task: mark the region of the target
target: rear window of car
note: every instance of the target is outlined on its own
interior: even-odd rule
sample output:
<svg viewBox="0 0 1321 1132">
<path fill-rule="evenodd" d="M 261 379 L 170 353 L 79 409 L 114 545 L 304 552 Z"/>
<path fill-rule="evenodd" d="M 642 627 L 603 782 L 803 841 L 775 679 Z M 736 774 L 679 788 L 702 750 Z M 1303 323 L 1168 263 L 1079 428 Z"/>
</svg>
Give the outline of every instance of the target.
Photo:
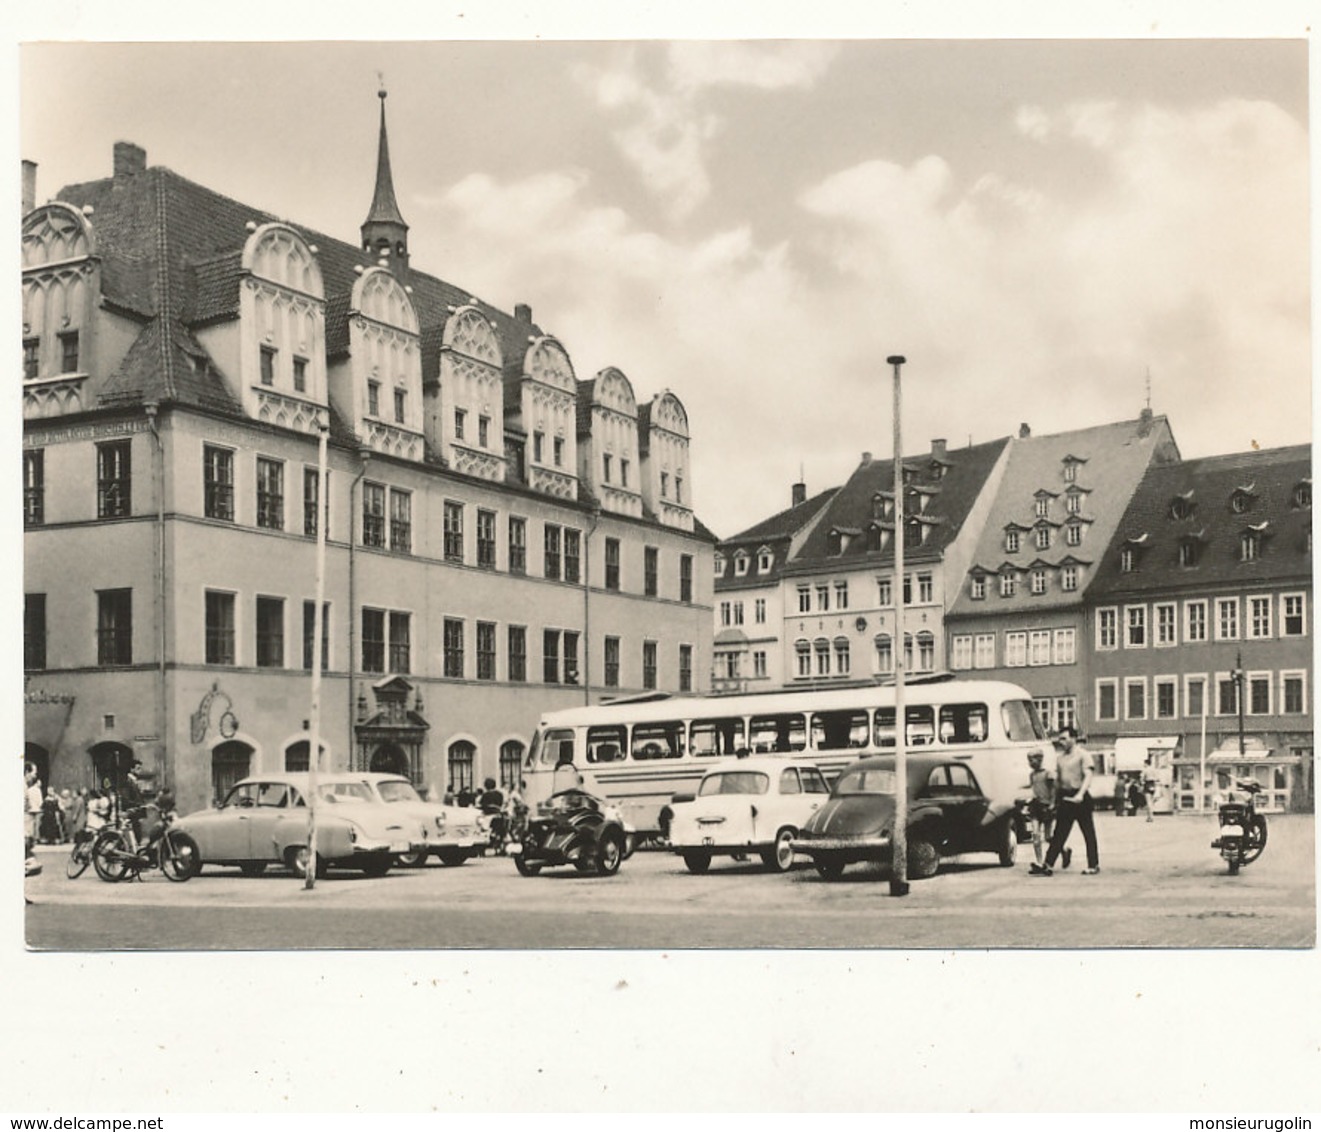
<svg viewBox="0 0 1321 1132">
<path fill-rule="evenodd" d="M 761 795 L 767 793 L 769 788 L 769 776 L 763 772 L 745 771 L 733 771 L 709 775 L 703 779 L 698 792 L 700 796 L 708 796 L 724 794 Z"/>
<path fill-rule="evenodd" d="M 844 771 L 836 781 L 834 795 L 893 795 L 896 791 L 896 779 L 894 769 L 863 768 L 858 768 Z"/>
</svg>

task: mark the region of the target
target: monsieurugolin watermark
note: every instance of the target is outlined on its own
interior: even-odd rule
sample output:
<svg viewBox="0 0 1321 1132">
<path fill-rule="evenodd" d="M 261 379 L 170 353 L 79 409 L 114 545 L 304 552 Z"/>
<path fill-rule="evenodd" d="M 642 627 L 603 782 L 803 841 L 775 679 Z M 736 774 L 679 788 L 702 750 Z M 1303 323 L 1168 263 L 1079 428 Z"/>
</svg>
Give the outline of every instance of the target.
<svg viewBox="0 0 1321 1132">
<path fill-rule="evenodd" d="M 1306 1132 L 1312 1128 L 1311 1119 L 1304 1117 L 1272 1118 L 1257 1118 L 1231 1117 L 1229 1118 L 1190 1118 L 1189 1123 L 1190 1132 L 1201 1130 L 1208 1132 L 1279 1132 Z"/>
</svg>

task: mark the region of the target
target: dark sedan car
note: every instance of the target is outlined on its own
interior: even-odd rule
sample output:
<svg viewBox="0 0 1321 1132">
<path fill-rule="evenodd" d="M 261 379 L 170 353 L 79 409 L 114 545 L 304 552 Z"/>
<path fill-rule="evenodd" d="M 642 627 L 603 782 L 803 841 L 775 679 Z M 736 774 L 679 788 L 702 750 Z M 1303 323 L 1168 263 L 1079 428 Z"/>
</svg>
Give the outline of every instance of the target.
<svg viewBox="0 0 1321 1132">
<path fill-rule="evenodd" d="M 914 879 L 930 877 L 938 871 L 942 858 L 972 852 L 996 853 L 1002 866 L 1014 864 L 1018 843 L 1014 808 L 990 802 L 967 763 L 926 755 L 911 755 L 906 760 L 908 876 Z M 849 863 L 868 861 L 892 863 L 896 789 L 895 757 L 884 756 L 860 760 L 840 772 L 827 802 L 809 819 L 793 842 L 793 851 L 811 858 L 818 872 L 826 879 L 837 879 Z"/>
</svg>

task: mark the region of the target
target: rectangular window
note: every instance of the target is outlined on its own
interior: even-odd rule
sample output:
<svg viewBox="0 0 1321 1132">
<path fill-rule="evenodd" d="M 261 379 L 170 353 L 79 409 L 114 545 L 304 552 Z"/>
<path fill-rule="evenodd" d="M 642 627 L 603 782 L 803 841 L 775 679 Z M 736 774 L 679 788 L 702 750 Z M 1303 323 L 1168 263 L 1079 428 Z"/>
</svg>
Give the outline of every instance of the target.
<svg viewBox="0 0 1321 1132">
<path fill-rule="evenodd" d="M 579 680 L 578 649 L 580 637 L 579 633 L 566 630 L 563 635 L 564 673 L 564 682 L 570 684 L 577 684 Z"/>
<path fill-rule="evenodd" d="M 564 581 L 573 584 L 578 584 L 581 580 L 581 531 L 571 528 L 565 528 L 563 532 L 563 569 Z M 607 539 L 607 551 L 609 541 Z"/>
<path fill-rule="evenodd" d="M 207 590 L 205 594 L 205 662 L 209 665 L 222 665 L 231 666 L 236 663 L 235 646 L 235 598 L 233 594 Z"/>
<path fill-rule="evenodd" d="M 918 588 L 918 601 L 921 603 L 930 603 L 934 600 L 933 595 L 934 591 L 933 576 L 931 573 L 919 573 L 917 576 Z"/>
<path fill-rule="evenodd" d="M 543 682 L 550 684 L 559 683 L 560 679 L 559 654 L 560 638 L 560 630 L 546 629 L 543 633 Z"/>
<path fill-rule="evenodd" d="M 1126 678 L 1124 683 L 1125 691 L 1125 720 L 1141 720 L 1147 718 L 1146 693 L 1146 680 L 1142 677 Z"/>
<path fill-rule="evenodd" d="M 1147 630 L 1146 626 L 1147 612 L 1146 606 L 1125 606 L 1125 648 L 1145 648 L 1147 644 Z"/>
<path fill-rule="evenodd" d="M 508 679 L 512 682 L 525 682 L 527 678 L 527 631 L 525 626 L 511 625 L 508 630 Z"/>
<path fill-rule="evenodd" d="M 539 464 L 544 463 L 544 433 L 538 431 L 533 433 L 533 462 Z"/>
<path fill-rule="evenodd" d="M 411 672 L 411 615 L 406 612 L 392 611 L 389 615 L 388 623 L 389 631 L 389 659 L 391 672 L 405 674 Z"/>
<path fill-rule="evenodd" d="M 1247 599 L 1248 607 L 1248 634 L 1250 639 L 1263 639 L 1272 637 L 1272 613 L 1273 599 L 1268 596 L 1252 596 Z"/>
<path fill-rule="evenodd" d="M 131 509 L 131 442 L 126 440 L 98 444 L 96 448 L 97 458 L 97 494 L 99 518 L 116 518 L 129 516 Z"/>
<path fill-rule="evenodd" d="M 756 598 L 754 601 L 754 620 L 756 624 L 766 624 L 766 598 Z"/>
<path fill-rule="evenodd" d="M 496 639 L 497 627 L 494 623 L 478 621 L 477 626 L 477 680 L 490 680 L 496 679 Z"/>
<path fill-rule="evenodd" d="M 256 662 L 258 667 L 284 667 L 284 600 L 279 598 L 258 596 L 256 600 Z"/>
<path fill-rule="evenodd" d="M 983 575 L 978 574 L 972 576 L 970 583 L 970 595 L 973 600 L 984 600 L 986 592 L 986 580 Z"/>
<path fill-rule="evenodd" d="M 561 527 L 547 522 L 544 529 L 544 576 L 549 579 L 559 579 L 562 573 L 561 560 Z"/>
<path fill-rule="evenodd" d="M 272 386 L 274 382 L 277 352 L 273 347 L 263 346 L 260 349 L 260 383 L 265 386 Z"/>
<path fill-rule="evenodd" d="M 768 675 L 767 660 L 767 653 L 763 650 L 757 650 L 753 652 L 754 676 L 758 678 L 764 678 Z"/>
<path fill-rule="evenodd" d="M 477 563 L 480 568 L 491 570 L 496 567 L 496 514 L 490 510 L 478 509 L 476 519 Z"/>
<path fill-rule="evenodd" d="M 234 454 L 231 450 L 208 445 L 203 448 L 204 460 L 204 514 L 208 518 L 232 522 L 234 518 Z"/>
<path fill-rule="evenodd" d="M 1080 545 L 1082 540 L 1082 525 L 1078 523 L 1072 523 L 1066 529 L 1066 544 L 1071 547 L 1076 547 Z"/>
<path fill-rule="evenodd" d="M 444 558 L 448 561 L 461 563 L 464 559 L 463 528 L 463 504 L 452 501 L 445 501 L 443 507 L 443 548 Z"/>
<path fill-rule="evenodd" d="M 304 669 L 310 671 L 313 666 L 315 627 L 315 601 L 303 601 L 302 664 Z M 329 645 L 330 603 L 323 603 L 322 616 L 321 669 L 326 672 L 329 668 Z"/>
<path fill-rule="evenodd" d="M 1280 691 L 1281 712 L 1285 714 L 1303 714 L 1307 711 L 1306 702 L 1306 675 L 1304 671 L 1281 672 L 1280 677 L 1281 684 Z"/>
<path fill-rule="evenodd" d="M 1097 646 L 1098 650 L 1113 650 L 1118 646 L 1117 634 L 1118 612 L 1115 608 L 1101 608 L 1096 611 L 1096 624 Z"/>
<path fill-rule="evenodd" d="M 256 513 L 258 526 L 269 529 L 282 530 L 284 523 L 284 512 L 283 463 L 279 461 L 258 457 L 256 463 L 257 481 Z"/>
<path fill-rule="evenodd" d="M 732 623 L 736 626 L 741 626 L 744 622 L 744 604 L 741 600 L 733 603 L 733 618 Z"/>
<path fill-rule="evenodd" d="M 693 687 L 692 674 L 693 646 L 688 644 L 680 644 L 679 649 L 679 692 L 691 692 Z"/>
<path fill-rule="evenodd" d="M 362 612 L 362 670 L 368 673 L 384 673 L 386 669 L 386 615 L 384 610 L 364 608 Z"/>
<path fill-rule="evenodd" d="M 1023 631 L 1012 631 L 1005 634 L 1005 664 L 1009 667 L 1021 667 L 1027 665 L 1027 633 Z"/>
<path fill-rule="evenodd" d="M 1153 680 L 1155 704 L 1155 719 L 1172 719 L 1177 717 L 1177 679 L 1173 677 L 1157 677 Z"/>
<path fill-rule="evenodd" d="M 616 590 L 620 589 L 620 541 L 615 538 L 606 538 L 605 543 L 605 585 L 607 589 Z"/>
<path fill-rule="evenodd" d="M 1000 596 L 1006 598 L 1015 596 L 1016 591 L 1016 574 L 1012 571 L 1007 571 L 1000 575 Z"/>
<path fill-rule="evenodd" d="M 465 663 L 464 652 L 464 624 L 462 620 L 453 618 L 445 618 L 443 622 L 443 673 L 446 678 L 463 679 Z"/>
<path fill-rule="evenodd" d="M 811 590 L 809 586 L 803 585 L 797 586 L 798 608 L 798 612 L 803 613 L 810 612 L 811 606 Z"/>
<path fill-rule="evenodd" d="M 26 593 L 24 604 L 24 670 L 44 670 L 47 665 L 46 593 Z"/>
<path fill-rule="evenodd" d="M 128 589 L 97 591 L 98 605 L 98 664 L 102 666 L 120 666 L 132 664 L 132 591 Z"/>
<path fill-rule="evenodd" d="M 644 641 L 643 646 L 643 688 L 652 690 L 657 688 L 657 643 L 653 641 Z"/>
<path fill-rule="evenodd" d="M 978 669 L 993 668 L 996 664 L 996 637 L 994 633 L 975 634 L 973 666 Z"/>
<path fill-rule="evenodd" d="M 454 411 L 454 435 L 457 440 L 465 440 L 466 415 L 466 410 L 457 407 Z"/>
<path fill-rule="evenodd" d="M 1203 642 L 1207 640 L 1207 602 L 1199 600 L 1184 602 L 1185 616 L 1184 637 L 1185 643 Z"/>
<path fill-rule="evenodd" d="M 39 526 L 44 523 L 44 451 L 39 449 L 24 452 L 23 460 L 24 482 L 24 525 L 30 527 Z"/>
<path fill-rule="evenodd" d="M 517 575 L 526 575 L 527 561 L 526 519 L 519 517 L 511 517 L 509 521 L 509 573 Z"/>
<path fill-rule="evenodd" d="M 40 353 L 40 337 L 35 337 L 23 339 L 23 373 L 25 379 L 34 379 L 39 375 Z"/>
<path fill-rule="evenodd" d="M 1271 674 L 1267 672 L 1254 672 L 1247 675 L 1247 693 L 1246 710 L 1248 715 L 1263 715 L 1270 714 L 1272 710 L 1271 699 L 1271 687 L 1272 683 Z"/>
<path fill-rule="evenodd" d="M 1238 597 L 1216 599 L 1216 640 L 1226 640 L 1239 639 L 1239 627 L 1238 623 L 1239 613 Z"/>
<path fill-rule="evenodd" d="M 556 467 L 562 467 L 564 462 L 565 444 L 564 438 L 558 436 L 553 439 L 553 462 Z"/>
<path fill-rule="evenodd" d="M 306 387 L 307 359 L 295 356 L 293 359 L 293 384 L 295 392 L 306 393 Z"/>
<path fill-rule="evenodd" d="M 1051 632 L 1047 630 L 1032 630 L 1029 635 L 1029 666 L 1045 666 L 1050 664 L 1051 656 Z"/>
<path fill-rule="evenodd" d="M 1156 647 L 1171 647 L 1177 645 L 1177 606 L 1173 603 L 1158 603 L 1153 607 L 1155 622 L 1155 638 L 1154 643 Z"/>
<path fill-rule="evenodd" d="M 951 640 L 951 668 L 957 670 L 972 669 L 973 653 L 973 644 L 972 635 L 954 635 Z"/>
<path fill-rule="evenodd" d="M 629 485 L 630 460 L 621 457 L 620 462 L 620 482 L 623 487 L 627 488 Z"/>
<path fill-rule="evenodd" d="M 693 599 L 692 583 L 693 575 L 693 559 L 691 555 L 680 555 L 680 601 L 690 603 Z"/>
<path fill-rule="evenodd" d="M 659 554 L 658 548 L 647 545 L 644 549 L 644 592 L 646 596 L 653 597 L 658 596 Z"/>
<path fill-rule="evenodd" d="M 390 488 L 390 545 L 393 550 L 402 553 L 411 553 L 411 492 L 398 489 Z"/>
<path fill-rule="evenodd" d="M 490 436 L 490 418 L 484 415 L 480 415 L 478 421 L 478 442 L 480 447 L 485 448 L 489 448 Z"/>
<path fill-rule="evenodd" d="M 1034 533 L 1036 548 L 1042 550 L 1049 549 L 1051 533 L 1049 527 L 1043 525 L 1037 528 Z"/>
<path fill-rule="evenodd" d="M 604 639 L 604 678 L 605 686 L 613 688 L 619 687 L 620 675 L 620 638 L 607 635 Z"/>
<path fill-rule="evenodd" d="M 1281 595 L 1281 636 L 1301 636 L 1306 634 L 1305 613 L 1305 594 L 1299 593 Z"/>
<path fill-rule="evenodd" d="M 819 584 L 815 587 L 816 591 L 816 607 L 818 611 L 829 611 L 830 607 L 830 589 L 828 585 L 824 584 Z"/>
<path fill-rule="evenodd" d="M 395 423 L 402 424 L 406 422 L 406 411 L 407 405 L 406 390 L 396 388 L 393 392 L 394 416 Z"/>
<path fill-rule="evenodd" d="M 1069 564 L 1062 567 L 1060 577 L 1062 590 L 1066 592 L 1076 592 L 1078 584 L 1078 566 Z"/>
<path fill-rule="evenodd" d="M 888 607 L 893 604 L 892 595 L 892 584 L 889 578 L 877 579 L 878 595 L 878 605 L 882 607 Z"/>
<path fill-rule="evenodd" d="M 602 458 L 602 467 L 603 483 L 609 484 L 611 481 L 613 456 L 609 453 L 603 453 Z"/>
<path fill-rule="evenodd" d="M 1097 721 L 1113 721 L 1118 719 L 1117 690 L 1117 681 L 1113 679 L 1105 679 L 1096 681 L 1096 689 Z"/>
<path fill-rule="evenodd" d="M 847 581 L 838 581 L 834 583 L 835 606 L 837 610 L 845 610 L 849 607 L 848 590 L 848 585 Z"/>
<path fill-rule="evenodd" d="M 385 516 L 386 498 L 386 490 L 383 485 L 367 481 L 363 486 L 363 518 L 362 541 L 364 546 L 373 547 L 384 547 L 386 536 Z"/>
<path fill-rule="evenodd" d="M 1052 663 L 1058 665 L 1069 665 L 1075 663 L 1076 657 L 1076 631 L 1073 627 L 1054 629 L 1053 638 L 1053 650 Z"/>
<path fill-rule="evenodd" d="M 1206 693 L 1207 689 L 1207 681 L 1205 675 L 1190 675 L 1185 677 L 1185 717 L 1194 719 L 1200 718 L 1205 710 L 1207 705 Z"/>
<path fill-rule="evenodd" d="M 379 401 L 380 391 L 380 386 L 379 382 L 373 381 L 369 381 L 367 386 L 368 398 L 368 404 L 367 411 L 368 415 L 375 417 L 379 417 L 380 413 L 380 405 Z"/>
<path fill-rule="evenodd" d="M 318 532 L 320 489 L 320 477 L 317 469 L 305 467 L 303 479 L 303 498 L 304 536 L 316 538 Z M 329 527 L 328 500 L 327 498 L 326 511 L 327 538 L 329 536 Z M 330 473 L 327 469 L 327 480 Z"/>
<path fill-rule="evenodd" d="M 1238 708 L 1238 683 L 1233 674 L 1221 672 L 1216 674 L 1216 686 L 1217 690 L 1216 715 L 1236 715 Z"/>
<path fill-rule="evenodd" d="M 732 609 L 733 603 L 729 601 L 721 601 L 719 604 L 720 622 L 722 627 L 729 627 L 732 623 Z"/>
</svg>

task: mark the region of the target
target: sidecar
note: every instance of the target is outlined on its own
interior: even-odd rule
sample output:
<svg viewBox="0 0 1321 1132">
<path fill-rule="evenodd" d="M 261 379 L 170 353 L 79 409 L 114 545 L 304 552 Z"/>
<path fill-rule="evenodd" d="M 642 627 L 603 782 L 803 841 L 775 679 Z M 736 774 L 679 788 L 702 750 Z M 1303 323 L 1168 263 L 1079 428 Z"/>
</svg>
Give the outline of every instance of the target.
<svg viewBox="0 0 1321 1132">
<path fill-rule="evenodd" d="M 617 873 L 625 855 L 626 831 L 616 811 L 601 800 L 580 790 L 569 790 L 552 795 L 534 814 L 530 814 L 525 827 L 506 848 L 521 876 L 535 876 L 546 866 L 572 865 L 580 871 L 609 877 Z"/>
</svg>

